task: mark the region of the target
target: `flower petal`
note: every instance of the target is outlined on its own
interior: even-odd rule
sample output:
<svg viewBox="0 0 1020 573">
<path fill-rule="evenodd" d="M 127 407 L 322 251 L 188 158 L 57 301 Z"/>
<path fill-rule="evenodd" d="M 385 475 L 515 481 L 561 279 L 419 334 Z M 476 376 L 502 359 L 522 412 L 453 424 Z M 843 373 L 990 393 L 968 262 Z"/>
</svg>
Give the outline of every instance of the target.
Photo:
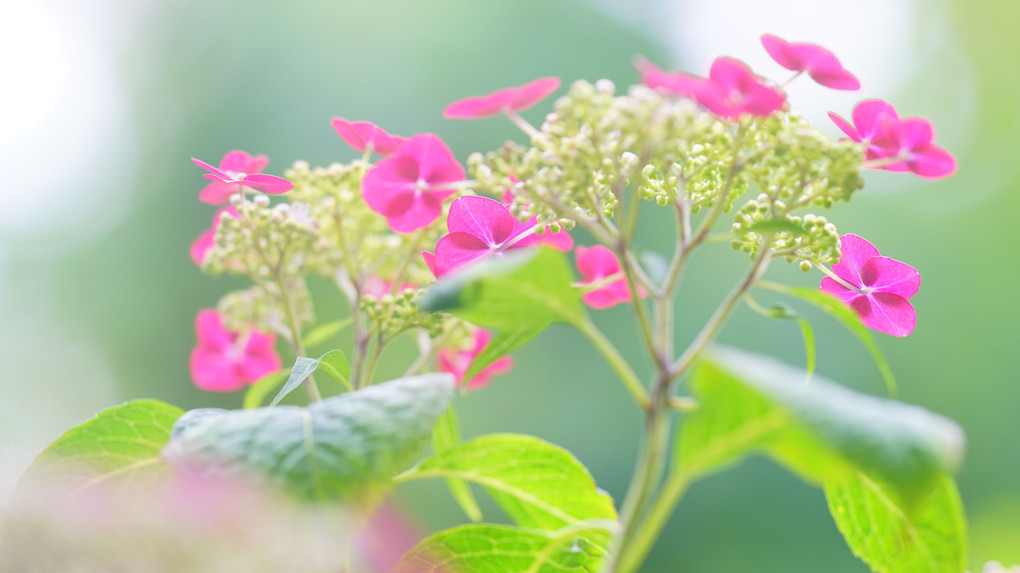
<svg viewBox="0 0 1020 573">
<path fill-rule="evenodd" d="M 286 179 L 281 177 L 265 174 L 248 174 L 242 181 L 243 185 L 268 194 L 280 194 L 285 193 L 293 188 L 293 183 Z"/>
<path fill-rule="evenodd" d="M 490 247 L 495 247 L 500 245 L 509 238 L 517 222 L 516 218 L 498 201 L 486 197 L 474 196 L 463 196 L 453 201 L 451 205 L 447 221 L 448 229 L 451 233 L 458 232 L 466 233 L 474 236 Z"/>
<path fill-rule="evenodd" d="M 229 180 L 232 178 L 230 176 L 217 168 L 196 158 L 191 158 L 191 161 L 196 165 L 209 172 L 210 173 L 218 176 L 217 179 L 225 180 Z"/>
<path fill-rule="evenodd" d="M 197 314 L 195 323 L 196 337 L 200 347 L 217 350 L 225 352 L 232 347 L 236 336 L 224 326 L 222 319 L 218 311 L 214 309 L 203 309 Z"/>
<path fill-rule="evenodd" d="M 861 275 L 864 286 L 872 288 L 877 292 L 886 292 L 898 295 L 908 300 L 917 293 L 921 282 L 921 277 L 915 268 L 907 264 L 891 258 L 882 256 L 875 256 L 868 259 L 861 268 Z"/>
<path fill-rule="evenodd" d="M 829 112 L 828 116 L 837 126 L 845 134 L 854 141 L 859 142 L 863 139 L 861 136 L 853 126 L 846 120 L 833 112 Z"/>
<path fill-rule="evenodd" d="M 190 248 L 190 256 L 195 264 L 201 266 L 203 263 L 208 252 L 215 244 L 215 229 L 211 228 L 202 233 L 192 244 Z"/>
<path fill-rule="evenodd" d="M 280 356 L 274 350 L 271 353 L 248 355 L 241 360 L 237 366 L 239 377 L 245 383 L 250 384 L 255 382 L 267 375 L 281 369 L 282 363 Z"/>
<path fill-rule="evenodd" d="M 910 171 L 922 177 L 936 179 L 948 177 L 956 173 L 957 169 L 957 163 L 954 156 L 943 148 L 933 145 L 929 145 L 914 150 L 907 162 Z"/>
<path fill-rule="evenodd" d="M 387 222 L 392 230 L 399 233 L 409 233 L 427 226 L 437 219 L 442 213 L 442 199 L 444 194 L 424 192 L 416 194 L 406 194 L 397 198 L 404 202 L 409 196 L 411 200 L 403 212 L 387 215 Z M 395 205 L 399 202 L 394 200 Z"/>
<path fill-rule="evenodd" d="M 766 51 L 773 60 L 781 66 L 792 71 L 803 71 L 804 67 L 804 62 L 792 48 L 791 43 L 771 34 L 766 34 L 761 37 L 761 41 Z"/>
<path fill-rule="evenodd" d="M 842 284 L 830 277 L 824 277 L 821 282 L 820 291 L 834 295 L 848 305 L 853 302 L 856 298 L 864 295 L 856 291 L 849 289 Z"/>
<path fill-rule="evenodd" d="M 851 305 L 861 318 L 862 322 L 870 329 L 899 337 L 904 337 L 912 333 L 916 325 L 916 313 L 909 301 L 898 295 L 890 293 L 880 292 L 857 298 Z"/>
<path fill-rule="evenodd" d="M 443 276 L 455 270 L 479 259 L 489 256 L 492 252 L 489 246 L 479 238 L 471 234 L 463 232 L 452 232 L 441 238 L 436 246 L 434 258 L 434 273 L 438 276 Z"/>
<path fill-rule="evenodd" d="M 841 255 L 839 263 L 832 266 L 832 272 L 856 287 L 862 287 L 861 269 L 866 261 L 872 257 L 879 256 L 879 251 L 871 243 L 859 236 L 852 234 L 846 234 L 840 237 L 840 247 Z"/>
<path fill-rule="evenodd" d="M 244 386 L 239 372 L 232 360 L 222 353 L 208 349 L 199 347 L 192 350 L 189 362 L 190 371 L 193 381 L 198 388 L 208 391 L 223 392 L 235 391 Z"/>
<path fill-rule="evenodd" d="M 587 282 L 593 282 L 619 272 L 621 268 L 618 258 L 610 249 L 601 245 L 596 245 L 589 248 L 578 246 L 575 252 L 578 271 Z"/>
<path fill-rule="evenodd" d="M 547 229 L 543 234 L 539 235 L 539 243 L 543 246 L 549 247 L 562 252 L 570 252 L 574 247 L 574 241 L 570 234 L 566 231 L 552 232 Z"/>
<path fill-rule="evenodd" d="M 852 116 L 854 125 L 861 138 L 870 141 L 880 133 L 883 119 L 898 123 L 898 115 L 894 107 L 886 101 L 878 99 L 869 99 L 857 103 L 853 109 Z"/>
<path fill-rule="evenodd" d="M 527 109 L 533 106 L 550 95 L 558 89 L 561 83 L 560 77 L 543 77 L 532 81 L 517 88 L 510 103 L 510 111 L 515 112 L 519 112 Z"/>
</svg>

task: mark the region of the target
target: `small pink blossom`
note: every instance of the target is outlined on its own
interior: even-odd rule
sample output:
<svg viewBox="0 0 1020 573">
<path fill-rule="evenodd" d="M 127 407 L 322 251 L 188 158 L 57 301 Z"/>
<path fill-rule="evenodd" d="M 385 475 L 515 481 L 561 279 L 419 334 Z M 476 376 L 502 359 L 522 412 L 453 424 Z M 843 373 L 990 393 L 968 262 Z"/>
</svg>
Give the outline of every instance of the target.
<svg viewBox="0 0 1020 573">
<path fill-rule="evenodd" d="M 921 278 L 916 269 L 902 262 L 880 255 L 878 250 L 868 241 L 856 235 L 846 234 L 840 238 L 841 257 L 839 263 L 832 266 L 832 272 L 854 288 L 850 288 L 829 276 L 822 279 L 820 290 L 835 295 L 851 307 L 860 317 L 866 327 L 898 337 L 905 337 L 914 330 L 916 323 L 916 313 L 908 299 L 916 294 L 920 286 Z"/>
<path fill-rule="evenodd" d="M 765 117 L 783 108 L 785 104 L 785 94 L 782 90 L 767 83 L 741 62 L 732 58 L 720 57 L 713 62 L 708 79 L 679 72 L 665 72 L 643 58 L 636 60 L 635 65 L 642 76 L 643 82 L 649 87 L 663 90 L 676 95 L 692 98 L 715 115 L 728 120 L 735 120 L 744 115 Z"/>
<path fill-rule="evenodd" d="M 212 182 L 203 189 L 199 197 L 200 201 L 216 205 L 226 203 L 232 194 L 239 193 L 241 186 L 269 194 L 282 194 L 293 188 L 293 184 L 284 178 L 260 173 L 268 163 L 268 158 L 264 155 L 252 157 L 242 150 L 235 150 L 227 153 L 221 161 L 219 169 L 200 160 L 192 158 L 193 163 L 209 172 L 202 176 Z"/>
<path fill-rule="evenodd" d="M 394 284 L 393 281 L 385 280 L 377 276 L 372 276 L 365 282 L 364 289 L 364 294 L 372 296 L 379 299 L 394 292 L 393 288 Z M 399 284 L 395 292 L 399 294 L 405 291 L 419 289 L 417 284 L 405 282 Z"/>
<path fill-rule="evenodd" d="M 476 119 L 496 115 L 500 113 L 516 113 L 531 107 L 547 97 L 559 88 L 561 81 L 556 77 L 544 77 L 520 86 L 501 89 L 484 96 L 470 97 L 459 100 L 449 105 L 443 112 L 444 117 L 450 119 Z"/>
<path fill-rule="evenodd" d="M 852 114 L 853 126 L 839 115 L 830 112 L 829 116 L 843 132 L 853 140 L 866 145 L 865 159 L 869 161 L 888 161 L 889 163 L 876 167 L 885 170 L 899 172 L 910 171 L 924 178 L 943 178 L 954 174 L 957 169 L 956 159 L 946 150 L 933 144 L 934 132 L 929 120 L 917 117 L 901 119 L 893 106 L 884 100 L 871 99 L 859 102 L 854 108 Z M 899 157 L 903 161 L 893 161 Z"/>
<path fill-rule="evenodd" d="M 444 142 L 435 134 L 425 133 L 413 136 L 391 156 L 377 163 L 365 176 L 362 183 L 362 194 L 371 209 L 385 217 L 391 229 L 399 233 L 409 233 L 429 225 L 442 214 L 442 202 L 455 193 L 455 189 L 447 186 L 464 180 L 465 172 Z"/>
<path fill-rule="evenodd" d="M 331 121 L 332 126 L 340 137 L 351 147 L 357 151 L 364 152 L 369 149 L 373 152 L 384 157 L 391 155 L 406 141 L 404 137 L 388 134 L 385 130 L 367 121 L 358 121 L 352 122 L 339 117 L 334 117 Z"/>
<path fill-rule="evenodd" d="M 196 317 L 196 327 L 197 344 L 190 355 L 190 368 L 193 381 L 200 389 L 218 392 L 229 392 L 238 390 L 281 368 L 282 362 L 275 349 L 276 334 L 251 331 L 244 333 L 232 332 L 225 327 L 219 313 L 214 309 L 203 309 Z"/>
<path fill-rule="evenodd" d="M 611 307 L 617 304 L 631 301 L 633 297 L 626 279 L 622 273 L 621 266 L 617 257 L 611 250 L 600 244 L 589 248 L 578 246 L 576 250 L 577 267 L 583 279 L 580 284 L 584 285 L 599 282 L 614 276 L 621 277 L 582 295 L 582 299 L 591 307 L 597 309 L 603 309 Z M 647 293 L 639 286 L 639 296 L 643 298 Z"/>
<path fill-rule="evenodd" d="M 208 252 L 215 244 L 215 236 L 221 222 L 223 216 L 228 216 L 234 218 L 239 218 L 239 214 L 235 207 L 229 205 L 219 209 L 214 216 L 212 226 L 198 237 L 192 244 L 190 250 L 190 255 L 195 264 L 201 266 L 203 263 Z"/>
<path fill-rule="evenodd" d="M 438 278 L 481 258 L 500 256 L 508 250 L 536 245 L 541 239 L 532 232 L 533 224 L 522 223 L 512 215 L 508 209 L 496 200 L 478 196 L 464 196 L 455 200 L 451 205 L 447 221 L 449 233 L 440 239 L 436 246 L 432 269 Z"/>
<path fill-rule="evenodd" d="M 824 47 L 808 43 L 796 43 L 788 42 L 774 35 L 766 34 L 761 37 L 761 41 L 764 47 L 773 60 L 786 69 L 800 73 L 807 72 L 813 80 L 822 85 L 833 89 L 854 91 L 860 89 L 860 82 L 856 77 L 845 69 L 833 53 Z"/>
<path fill-rule="evenodd" d="M 509 372 L 513 366 L 513 358 L 508 356 L 501 357 L 483 369 L 468 381 L 464 381 L 463 377 L 474 361 L 482 352 L 491 340 L 491 334 L 483 329 L 476 329 L 473 336 L 473 344 L 471 348 L 462 350 L 450 348 L 442 348 L 438 355 L 439 370 L 454 375 L 458 384 L 469 390 L 474 390 L 482 388 L 488 385 L 491 377 Z"/>
</svg>

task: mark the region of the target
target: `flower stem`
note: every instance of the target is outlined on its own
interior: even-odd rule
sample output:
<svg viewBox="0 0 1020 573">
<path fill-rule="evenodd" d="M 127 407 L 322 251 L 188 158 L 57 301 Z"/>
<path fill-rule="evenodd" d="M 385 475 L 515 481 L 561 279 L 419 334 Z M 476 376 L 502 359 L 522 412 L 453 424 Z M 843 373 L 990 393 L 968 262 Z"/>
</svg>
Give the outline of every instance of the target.
<svg viewBox="0 0 1020 573">
<path fill-rule="evenodd" d="M 649 399 L 645 388 L 624 358 L 615 347 L 589 318 L 585 318 L 582 322 L 577 325 L 578 330 L 592 343 L 619 377 L 634 399 L 642 409 L 647 409 L 649 405 Z"/>
</svg>

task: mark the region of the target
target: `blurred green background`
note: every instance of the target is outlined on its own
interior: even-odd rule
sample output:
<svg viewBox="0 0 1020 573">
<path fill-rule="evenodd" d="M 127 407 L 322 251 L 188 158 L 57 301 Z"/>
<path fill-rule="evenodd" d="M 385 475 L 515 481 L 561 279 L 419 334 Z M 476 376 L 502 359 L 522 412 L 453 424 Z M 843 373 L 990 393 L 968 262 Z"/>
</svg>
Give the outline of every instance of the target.
<svg viewBox="0 0 1020 573">
<path fill-rule="evenodd" d="M 1014 222 L 1020 209 L 1018 70 L 1020 4 L 1013 1 L 622 0 L 574 1 L 381 0 L 376 2 L 196 0 L 44 0 L 0 6 L 0 69 L 6 85 L 0 96 L 0 381 L 0 500 L 8 493 L 18 473 L 45 444 L 103 407 L 145 395 L 186 407 L 239 405 L 241 396 L 204 394 L 190 384 L 187 367 L 194 313 L 240 282 L 203 277 L 187 256 L 190 241 L 209 225 L 213 210 L 195 199 L 203 181 L 188 157 L 217 161 L 229 148 L 269 154 L 276 175 L 298 158 L 322 165 L 355 157 L 328 126 L 331 116 L 371 120 L 400 135 L 436 131 L 462 159 L 519 135 L 505 121 L 449 122 L 440 113 L 449 101 L 551 74 L 571 80 L 609 78 L 622 88 L 637 81 L 630 59 L 640 53 L 667 67 L 705 73 L 714 55 L 729 54 L 782 81 L 788 74 L 768 59 L 757 40 L 765 32 L 826 45 L 863 81 L 863 92 L 845 95 L 800 80 L 789 89 L 792 105 L 835 136 L 824 111 L 847 113 L 858 98 L 884 97 L 905 114 L 928 116 L 938 128 L 938 142 L 957 153 L 961 172 L 947 181 L 927 182 L 900 174 L 870 173 L 866 190 L 830 214 L 842 232 L 864 234 L 886 254 L 917 266 L 923 276 L 917 333 L 904 340 L 878 335 L 907 400 L 952 417 L 968 431 L 969 450 L 959 479 L 972 525 L 972 562 L 1020 562 L 1020 397 L 1016 286 L 1020 280 Z M 848 552 L 828 515 L 822 495 L 765 460 L 755 459 L 692 488 L 650 559 L 645 571 L 735 572 L 866 571 Z M 604 488 L 620 499 L 635 455 L 640 421 L 613 375 L 576 334 L 556 327 L 517 354 L 517 370 L 458 403 L 467 435 L 509 430 L 535 434 L 574 451 Z M 683 290 L 678 336 L 689 339 L 746 263 L 722 244 L 695 260 Z M 810 314 L 818 331 L 820 373 L 863 391 L 884 392 L 875 368 L 852 337 L 826 317 Z M 723 341 L 800 363 L 804 355 L 796 326 L 740 311 L 722 334 Z M 424 529 L 451 525 L 464 519 L 439 483 L 408 486 L 400 495 Z M 597 320 L 631 358 L 642 359 L 631 316 L 619 308 L 599 313 Z M 640 239 L 644 247 L 668 249 L 672 230 L 652 209 Z M 772 277 L 807 285 L 820 277 L 777 267 Z M 320 319 L 345 311 L 321 303 Z M 537 122 L 550 107 L 546 101 L 528 115 Z"/>
</svg>

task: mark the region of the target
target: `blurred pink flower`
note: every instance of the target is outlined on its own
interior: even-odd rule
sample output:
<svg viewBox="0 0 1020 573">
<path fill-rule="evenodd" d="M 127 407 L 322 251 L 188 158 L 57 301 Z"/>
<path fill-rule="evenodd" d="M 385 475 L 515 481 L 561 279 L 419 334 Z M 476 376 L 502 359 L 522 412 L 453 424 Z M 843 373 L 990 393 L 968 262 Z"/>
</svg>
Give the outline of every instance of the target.
<svg viewBox="0 0 1020 573">
<path fill-rule="evenodd" d="M 898 337 L 905 337 L 914 330 L 916 323 L 916 313 L 908 299 L 917 293 L 921 280 L 919 273 L 911 266 L 888 257 L 880 256 L 879 251 L 868 241 L 856 235 L 846 234 L 840 238 L 841 257 L 839 263 L 832 266 L 832 272 L 853 288 L 850 288 L 829 276 L 822 279 L 820 290 L 835 295 L 851 307 L 860 317 L 866 327 Z"/>
<path fill-rule="evenodd" d="M 556 77 L 544 77 L 520 86 L 501 89 L 484 96 L 469 97 L 457 101 L 447 106 L 443 113 L 444 117 L 450 119 L 476 119 L 496 115 L 503 112 L 516 113 L 529 108 L 547 97 L 559 88 L 561 81 Z"/>
<path fill-rule="evenodd" d="M 761 41 L 768 54 L 781 66 L 791 71 L 808 73 L 813 80 L 822 85 L 833 89 L 854 91 L 860 89 L 860 83 L 856 77 L 845 69 L 832 52 L 825 48 L 814 44 L 806 43 L 792 43 L 770 34 L 766 34 L 761 37 Z"/>
<path fill-rule="evenodd" d="M 665 72 L 644 58 L 635 59 L 635 65 L 642 76 L 642 81 L 650 88 L 663 90 L 676 95 L 693 98 L 702 106 L 721 118 L 736 121 L 741 115 L 767 116 L 783 108 L 785 104 L 785 93 L 780 89 L 770 85 L 754 74 L 745 64 L 732 58 L 720 57 L 713 62 L 708 78 L 703 78 L 680 72 Z"/>
<path fill-rule="evenodd" d="M 857 103 L 852 112 L 853 125 L 837 114 L 830 112 L 829 116 L 843 132 L 853 140 L 866 145 L 865 160 L 888 162 L 874 167 L 897 172 L 910 171 L 924 178 L 943 178 L 954 174 L 957 169 L 956 159 L 948 151 L 932 143 L 934 136 L 933 128 L 928 120 L 917 117 L 901 119 L 893 106 L 884 100 L 870 99 Z"/>
<path fill-rule="evenodd" d="M 660 89 L 679 96 L 688 97 L 694 97 L 699 90 L 704 88 L 706 79 L 681 72 L 668 72 L 661 69 L 649 60 L 641 56 L 634 58 L 633 65 L 641 75 L 643 84 L 652 89 Z"/>
<path fill-rule="evenodd" d="M 399 233 L 409 233 L 429 225 L 442 214 L 442 202 L 456 191 L 445 186 L 465 180 L 465 172 L 444 142 L 435 134 L 425 133 L 413 136 L 390 157 L 378 162 L 365 176 L 362 183 L 362 194 L 371 209 L 385 217 L 391 229 Z"/>
<path fill-rule="evenodd" d="M 576 250 L 577 267 L 584 280 L 580 281 L 581 285 L 595 283 L 614 276 L 619 276 L 619 278 L 584 294 L 581 299 L 594 309 L 605 309 L 620 303 L 632 301 L 632 293 L 622 272 L 618 258 L 611 250 L 600 244 L 589 248 L 578 246 Z M 639 297 L 646 297 L 646 292 L 639 286 Z"/>
<path fill-rule="evenodd" d="M 193 381 L 200 389 L 218 392 L 230 392 L 238 389 L 282 368 L 281 358 L 275 350 L 276 334 L 251 331 L 244 333 L 232 332 L 225 327 L 219 313 L 214 309 L 203 309 L 196 317 L 196 327 L 197 344 L 190 355 L 190 368 Z"/>
<path fill-rule="evenodd" d="M 208 172 L 202 176 L 212 182 L 203 189 L 199 196 L 200 201 L 216 205 L 226 203 L 231 195 L 240 192 L 240 186 L 271 194 L 281 194 L 290 190 L 294 185 L 284 178 L 259 173 L 268 165 L 268 158 L 264 155 L 253 157 L 241 150 L 234 150 L 227 153 L 221 161 L 219 169 L 192 157 L 192 162 Z"/>
<path fill-rule="evenodd" d="M 375 511 L 355 537 L 354 542 L 358 555 L 365 563 L 370 573 L 389 573 L 394 570 L 403 555 L 420 542 L 424 536 L 418 527 L 392 502 L 385 502 Z"/>
<path fill-rule="evenodd" d="M 439 370 L 454 375 L 459 385 L 469 390 L 481 389 L 489 384 L 491 377 L 509 372 L 513 366 L 513 357 L 505 356 L 500 358 L 490 364 L 468 381 L 463 380 L 464 375 L 474 361 L 482 352 L 491 340 L 491 334 L 483 329 L 476 329 L 473 336 L 473 344 L 471 348 L 462 350 L 451 348 L 442 348 L 438 355 Z"/>
<path fill-rule="evenodd" d="M 208 252 L 215 244 L 215 235 L 219 226 L 223 216 L 228 216 L 234 218 L 239 218 L 239 214 L 235 207 L 229 205 L 219 209 L 214 215 L 212 226 L 198 237 L 192 244 L 190 250 L 191 257 L 195 264 L 201 266 L 203 263 Z"/>
<path fill-rule="evenodd" d="M 404 137 L 388 134 L 385 130 L 367 121 L 358 121 L 352 122 L 339 117 L 334 117 L 331 121 L 332 126 L 340 137 L 351 147 L 357 151 L 364 152 L 368 149 L 381 156 L 390 156 L 406 141 Z"/>
<path fill-rule="evenodd" d="M 377 276 L 372 276 L 365 281 L 364 290 L 364 294 L 373 296 L 378 299 L 393 292 L 393 281 L 385 280 Z M 416 284 L 406 282 L 401 284 L 397 287 L 396 294 L 409 290 L 415 290 L 419 288 Z"/>
<path fill-rule="evenodd" d="M 500 256 L 508 250 L 536 245 L 541 238 L 531 232 L 533 226 L 519 221 L 500 202 L 490 198 L 475 196 L 464 196 L 455 200 L 451 205 L 447 221 L 449 233 L 440 239 L 435 248 L 433 272 L 440 277 L 479 259 L 494 256 Z"/>
</svg>

